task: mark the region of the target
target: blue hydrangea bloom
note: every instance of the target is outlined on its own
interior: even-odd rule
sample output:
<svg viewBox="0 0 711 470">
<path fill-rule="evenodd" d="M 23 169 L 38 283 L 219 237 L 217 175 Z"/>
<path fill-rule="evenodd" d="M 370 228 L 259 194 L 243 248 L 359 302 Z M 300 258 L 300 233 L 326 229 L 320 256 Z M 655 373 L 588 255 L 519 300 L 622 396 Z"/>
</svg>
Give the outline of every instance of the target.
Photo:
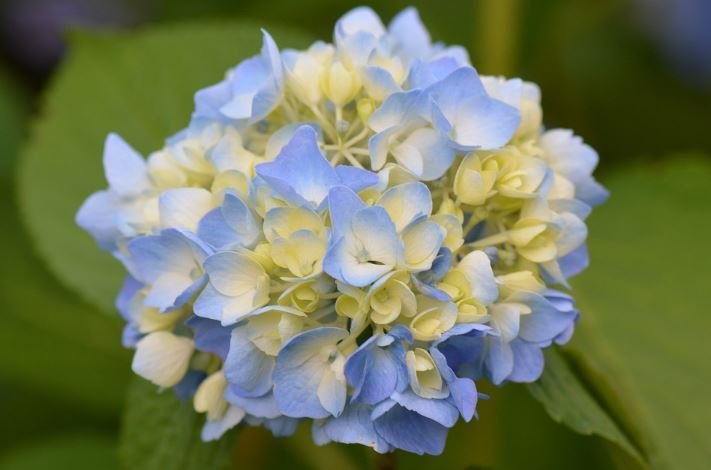
<svg viewBox="0 0 711 470">
<path fill-rule="evenodd" d="M 522 79 L 480 76 L 461 47 L 434 43 L 414 8 L 405 9 L 386 26 L 372 9 L 360 6 L 337 20 L 332 44 L 319 41 L 305 50 L 281 49 L 265 31 L 262 51 L 230 69 L 222 82 L 196 92 L 194 113 L 186 128 L 166 140 L 165 146 L 144 158 L 114 133 L 105 141 L 104 164 L 108 188 L 91 195 L 77 213 L 76 221 L 129 272 L 115 304 L 125 321 L 123 345 L 135 349 L 132 370 L 161 388 L 171 388 L 205 418 L 201 438 L 214 441 L 236 425 L 263 426 L 279 437 L 292 435 L 301 421 L 311 422 L 314 441 L 362 444 L 382 453 L 398 449 L 419 454 L 441 454 L 449 430 L 461 419 L 468 422 L 477 417 L 478 383 L 532 382 L 544 373 L 544 348 L 567 343 L 580 317 L 567 281 L 589 265 L 586 218 L 609 194 L 592 176 L 599 156 L 570 130 L 543 128 L 539 87 Z"/>
</svg>

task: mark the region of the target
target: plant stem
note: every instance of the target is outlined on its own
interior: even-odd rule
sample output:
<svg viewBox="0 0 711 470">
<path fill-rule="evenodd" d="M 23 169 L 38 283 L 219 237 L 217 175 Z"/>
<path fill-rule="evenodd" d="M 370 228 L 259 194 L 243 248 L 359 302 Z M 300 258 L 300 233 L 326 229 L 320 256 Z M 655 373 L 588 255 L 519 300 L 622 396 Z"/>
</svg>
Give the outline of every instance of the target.
<svg viewBox="0 0 711 470">
<path fill-rule="evenodd" d="M 376 470 L 396 470 L 397 466 L 397 460 L 395 452 L 389 452 L 391 453 L 379 454 L 376 455 L 374 461 Z"/>
</svg>

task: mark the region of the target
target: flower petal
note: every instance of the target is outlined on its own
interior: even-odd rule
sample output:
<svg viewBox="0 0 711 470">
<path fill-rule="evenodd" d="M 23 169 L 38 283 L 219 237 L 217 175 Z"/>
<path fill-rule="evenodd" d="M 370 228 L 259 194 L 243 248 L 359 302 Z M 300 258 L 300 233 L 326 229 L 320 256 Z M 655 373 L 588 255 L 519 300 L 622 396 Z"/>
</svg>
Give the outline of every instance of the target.
<svg viewBox="0 0 711 470">
<path fill-rule="evenodd" d="M 132 363 L 132 371 L 159 386 L 167 388 L 177 384 L 183 377 L 187 371 L 194 349 L 193 341 L 188 338 L 175 335 L 166 331 L 159 331 L 147 335 L 136 344 L 136 351 Z"/>
</svg>

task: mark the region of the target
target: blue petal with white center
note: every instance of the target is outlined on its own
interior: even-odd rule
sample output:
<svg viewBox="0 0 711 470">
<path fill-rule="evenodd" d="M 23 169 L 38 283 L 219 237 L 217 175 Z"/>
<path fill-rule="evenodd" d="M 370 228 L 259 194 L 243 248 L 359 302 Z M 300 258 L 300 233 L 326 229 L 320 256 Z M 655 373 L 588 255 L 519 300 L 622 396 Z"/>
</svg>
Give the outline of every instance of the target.
<svg viewBox="0 0 711 470">
<path fill-rule="evenodd" d="M 448 137 L 457 149 L 463 151 L 495 149 L 504 145 L 510 140 L 519 124 L 520 116 L 515 108 L 488 96 L 475 70 L 470 67 L 461 67 L 441 81 L 436 83 L 426 90 L 433 101 L 432 117 L 437 129 Z"/>
<path fill-rule="evenodd" d="M 371 337 L 358 348 L 348 359 L 345 365 L 345 373 L 349 383 L 354 387 L 352 402 L 361 402 L 370 405 L 374 405 L 388 398 L 396 391 L 403 391 L 408 384 L 407 368 L 405 364 L 405 349 L 401 341 L 412 342 L 412 334 L 405 328 L 397 325 L 390 333 Z"/>
<path fill-rule="evenodd" d="M 372 283 L 383 275 L 391 271 L 402 262 L 403 254 L 403 247 L 397 233 L 396 228 L 388 214 L 381 206 L 362 208 L 354 213 L 349 225 L 344 231 L 343 236 L 329 247 L 323 262 L 324 269 L 329 275 L 338 280 L 357 287 L 362 287 Z"/>
<path fill-rule="evenodd" d="M 194 296 L 205 283 L 206 277 L 202 269 L 202 262 L 210 253 L 210 249 L 194 236 L 188 232 L 175 229 L 166 229 L 159 234 L 136 238 L 129 243 L 128 250 L 131 256 L 131 261 L 141 281 L 151 286 L 145 300 L 146 306 L 154 307 L 164 311 L 172 310 L 183 305 Z"/>
<path fill-rule="evenodd" d="M 257 174 L 262 178 L 282 197 L 291 203 L 300 206 L 316 210 L 324 209 L 324 203 L 330 189 L 343 184 L 356 192 L 374 185 L 378 182 L 377 176 L 370 172 L 356 168 L 342 169 L 334 169 L 326 159 L 319 147 L 317 135 L 314 129 L 309 126 L 301 126 L 294 134 L 288 144 L 284 146 L 274 161 L 260 164 L 256 168 Z"/>
<path fill-rule="evenodd" d="M 215 248 L 221 250 L 228 250 L 241 247 L 246 248 L 253 248 L 261 238 L 261 229 L 258 219 L 250 207 L 239 197 L 226 192 L 222 205 L 206 214 L 200 221 L 197 228 L 197 233 L 200 238 Z"/>
<path fill-rule="evenodd" d="M 339 328 L 324 327 L 308 331 L 294 337 L 285 344 L 277 357 L 273 376 L 274 384 L 274 394 L 278 407 L 284 415 L 298 418 L 307 417 L 316 419 L 340 415 L 345 406 L 346 396 L 346 382 L 343 370 L 345 359 L 336 344 L 347 336 L 347 331 Z"/>
</svg>

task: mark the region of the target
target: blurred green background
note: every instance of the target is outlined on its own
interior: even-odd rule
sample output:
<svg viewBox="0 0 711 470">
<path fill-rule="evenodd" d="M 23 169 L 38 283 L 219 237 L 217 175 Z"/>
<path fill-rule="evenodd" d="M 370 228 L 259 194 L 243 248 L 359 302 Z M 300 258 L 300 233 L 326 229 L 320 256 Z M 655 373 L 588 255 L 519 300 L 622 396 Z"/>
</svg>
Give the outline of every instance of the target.
<svg viewBox="0 0 711 470">
<path fill-rule="evenodd" d="M 415 5 L 435 40 L 466 46 L 479 73 L 519 76 L 541 85 L 546 126 L 572 128 L 600 153 L 599 178 L 612 189 L 612 197 L 590 220 L 592 267 L 572 283 L 585 315 L 574 342 L 564 349 L 565 362 L 593 402 L 603 409 L 640 457 L 637 461 L 575 413 L 588 405 L 571 399 L 566 413 L 550 404 L 571 397 L 546 395 L 556 384 L 553 376 L 538 386 L 481 387 L 492 399 L 480 403 L 480 421 L 454 428 L 443 457 L 396 456 L 397 468 L 658 468 L 703 469 L 711 466 L 711 325 L 708 307 L 711 296 L 711 210 L 711 1 L 698 0 L 450 0 L 444 2 L 383 0 L 371 3 L 386 22 L 403 7 Z M 71 218 L 61 218 L 53 246 L 41 241 L 52 233 L 37 233 L 44 217 L 29 194 L 47 191 L 37 164 L 22 159 L 53 151 L 49 128 L 70 111 L 86 121 L 94 110 L 88 101 L 104 94 L 96 74 L 73 72 L 105 53 L 132 54 L 139 43 L 119 35 L 126 47 L 110 49 L 114 36 L 96 35 L 98 30 L 137 30 L 139 35 L 161 25 L 183 25 L 200 20 L 200 30 L 229 28 L 227 20 L 249 20 L 258 45 L 258 25 L 301 29 L 309 37 L 329 39 L 335 20 L 348 9 L 366 2 L 322 0 L 197 0 L 5 0 L 0 7 L 0 182 L 0 254 L 0 469 L 101 468 L 210 468 L 202 453 L 178 449 L 193 436 L 188 431 L 173 442 L 151 442 L 155 426 L 195 427 L 195 421 L 173 414 L 151 421 L 150 416 L 181 408 L 171 397 L 139 407 L 132 405 L 147 386 L 130 378 L 130 353 L 120 346 L 121 323 L 107 299 L 94 305 L 91 293 L 78 292 L 58 277 L 51 261 L 63 247 L 62 230 L 74 233 Z M 237 468 L 351 469 L 384 466 L 363 449 L 330 445 L 316 450 L 305 427 L 293 439 L 275 440 L 261 429 L 240 429 L 231 435 L 238 444 L 224 453 Z M 183 69 L 169 70 L 160 75 L 133 77 L 149 89 L 169 84 Z M 67 149 L 57 147 L 53 165 L 61 169 L 78 161 Z M 85 186 L 97 189 L 100 154 L 97 148 Z M 67 139 L 102 141 L 96 127 L 63 136 Z M 146 458 L 153 445 L 160 445 L 181 458 Z M 136 132 L 136 144 L 143 152 L 158 144 Z M 67 30 L 93 30 L 91 35 L 67 42 Z M 174 96 L 180 110 L 189 110 L 191 95 Z M 234 44 L 225 41 L 219 54 L 228 64 Z M 222 77 L 210 69 L 201 76 L 203 86 Z M 188 114 L 170 115 L 167 126 L 184 122 Z M 130 129 L 130 114 L 115 121 Z M 143 451 L 126 443 L 143 438 Z M 564 423 L 594 436 L 579 435 L 557 421 Z M 81 178 L 86 169 L 74 166 L 69 170 Z M 202 54 L 198 47 L 177 57 Z M 109 54 L 97 68 L 112 66 Z M 89 238 L 83 238 L 87 252 L 93 253 Z M 67 96 L 70 81 L 76 94 Z"/>
</svg>

